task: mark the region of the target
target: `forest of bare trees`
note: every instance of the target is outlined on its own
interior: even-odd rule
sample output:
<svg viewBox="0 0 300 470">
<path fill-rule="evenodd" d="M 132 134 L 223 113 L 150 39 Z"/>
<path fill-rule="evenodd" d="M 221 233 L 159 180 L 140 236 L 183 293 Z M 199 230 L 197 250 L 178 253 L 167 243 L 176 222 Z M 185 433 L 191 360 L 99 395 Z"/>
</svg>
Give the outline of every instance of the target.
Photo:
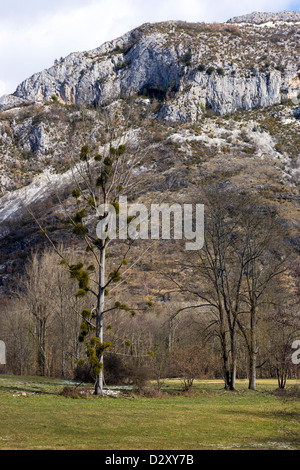
<svg viewBox="0 0 300 470">
<path fill-rule="evenodd" d="M 97 222 L 107 222 L 109 215 L 109 207 L 113 207 L 118 217 L 117 231 L 120 231 L 119 197 L 125 196 L 130 201 L 136 201 L 143 192 L 143 174 L 139 172 L 147 153 L 131 131 L 125 134 L 119 115 L 103 114 L 102 146 L 101 153 L 85 144 L 72 164 L 73 180 L 65 191 L 70 190 L 67 204 L 57 195 L 64 228 L 64 243 L 52 239 L 52 227 L 44 229 L 40 215 L 29 209 L 30 215 L 45 238 L 48 247 L 33 251 L 18 274 L 14 275 L 6 287 L 8 295 L 3 296 L 0 320 L 1 338 L 7 345 L 7 371 L 14 374 L 51 376 L 95 382 L 95 394 L 102 394 L 105 385 L 127 383 L 139 385 L 152 378 L 160 389 L 165 377 L 181 378 L 185 391 L 191 387 L 195 378 L 222 378 L 226 389 L 235 390 L 236 378 L 249 379 L 249 389 L 256 390 L 256 377 L 277 377 L 279 388 L 284 388 L 287 378 L 296 376 L 298 370 L 291 361 L 293 341 L 298 339 L 300 330 L 299 301 L 299 267 L 292 237 L 273 204 L 248 191 L 224 185 L 222 181 L 206 182 L 188 195 L 188 201 L 180 199 L 172 187 L 172 180 L 168 181 L 168 202 L 203 204 L 205 209 L 204 245 L 202 249 L 191 252 L 185 249 L 184 240 L 138 240 L 129 236 L 117 241 L 107 236 L 100 239 L 96 227 Z M 126 223 L 131 223 L 134 234 L 141 228 L 141 215 L 128 217 Z M 146 202 L 161 203 L 156 195 L 153 201 L 149 192 Z"/>
<path fill-rule="evenodd" d="M 105 308 L 103 312 L 103 328 L 100 346 L 105 345 L 101 351 L 101 362 L 104 356 L 104 384 L 141 384 L 150 379 L 155 380 L 158 390 L 166 377 L 179 377 L 186 391 L 192 386 L 195 378 L 224 378 L 224 387 L 234 391 L 236 378 L 248 378 L 250 389 L 256 389 L 256 378 L 274 377 L 278 379 L 278 386 L 284 389 L 287 378 L 297 377 L 297 367 L 291 363 L 293 341 L 299 336 L 299 268 L 292 255 L 276 214 L 272 209 L 250 202 L 248 196 L 237 199 L 229 192 L 219 194 L 213 190 L 204 195 L 206 211 L 205 244 L 202 250 L 188 254 L 182 249 L 180 260 L 154 263 L 151 273 L 133 269 L 132 277 L 137 293 L 132 291 L 130 281 L 122 283 L 118 268 L 113 271 L 115 286 L 111 293 L 105 293 Z M 52 376 L 85 381 L 97 381 L 97 372 L 91 359 L 91 348 L 97 329 L 91 326 L 97 304 L 92 286 L 100 282 L 97 271 L 90 268 L 85 295 L 78 295 L 78 284 L 80 277 L 72 275 L 76 266 L 79 271 L 85 266 L 91 267 L 96 255 L 90 250 L 83 253 L 67 246 L 57 245 L 54 250 L 51 244 L 47 250 L 32 253 L 26 264 L 25 269 L 12 283 L 9 298 L 2 299 L 4 307 L 1 323 L 2 338 L 7 346 L 7 371 L 15 374 Z M 149 296 L 148 279 L 156 279 L 158 287 L 156 294 Z M 136 247 L 135 258 L 144 250 L 141 244 Z M 177 250 L 175 243 L 169 250 Z M 78 267 L 79 258 L 83 263 Z M 173 241 L 162 241 L 167 244 Z"/>
</svg>

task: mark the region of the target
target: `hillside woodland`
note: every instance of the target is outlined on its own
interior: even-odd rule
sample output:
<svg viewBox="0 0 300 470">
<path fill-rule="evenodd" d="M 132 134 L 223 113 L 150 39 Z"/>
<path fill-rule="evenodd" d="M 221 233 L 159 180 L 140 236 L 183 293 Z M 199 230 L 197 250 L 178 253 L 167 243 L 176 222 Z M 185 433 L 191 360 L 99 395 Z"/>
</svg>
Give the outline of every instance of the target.
<svg viewBox="0 0 300 470">
<path fill-rule="evenodd" d="M 187 390 L 196 378 L 223 378 L 226 389 L 235 389 L 235 378 L 249 378 L 249 388 L 255 389 L 255 377 L 277 377 L 279 387 L 284 388 L 287 377 L 299 377 L 299 368 L 291 362 L 293 341 L 300 337 L 299 191 L 300 117 L 299 13 L 282 12 L 277 14 L 254 13 L 221 24 L 189 23 L 178 21 L 143 25 L 91 51 L 75 53 L 56 61 L 53 66 L 25 80 L 14 93 L 0 98 L 0 235 L 1 241 L 0 286 L 1 291 L 0 336 L 7 346 L 7 371 L 14 374 L 41 375 L 93 381 L 103 373 L 102 364 L 104 356 L 104 384 L 142 384 L 152 377 L 159 388 L 165 377 L 181 377 Z M 184 240 L 112 240 L 104 248 L 96 237 L 96 206 L 104 201 L 117 204 L 119 196 L 127 196 L 128 203 L 157 204 L 205 204 L 205 241 L 202 250 L 187 252 Z M 100 296 L 103 301 L 101 338 L 97 316 Z"/>
</svg>

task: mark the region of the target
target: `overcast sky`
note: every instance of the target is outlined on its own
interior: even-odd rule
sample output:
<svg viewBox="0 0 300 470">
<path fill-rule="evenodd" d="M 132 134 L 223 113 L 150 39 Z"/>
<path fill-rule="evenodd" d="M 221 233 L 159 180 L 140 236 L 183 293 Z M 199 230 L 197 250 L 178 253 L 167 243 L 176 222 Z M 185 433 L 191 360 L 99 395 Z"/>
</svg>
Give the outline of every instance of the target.
<svg viewBox="0 0 300 470">
<path fill-rule="evenodd" d="M 104 42 L 120 36 L 126 32 L 146 22 L 156 22 L 168 20 L 204 21 L 209 22 L 223 22 L 231 17 L 256 11 L 263 11 L 274 12 L 284 10 L 300 11 L 300 0 L 226 0 L 25 0 L 0 0 L 0 95 L 14 92 L 17 85 L 31 75 L 53 65 L 55 59 L 65 56 L 72 52 L 89 50 L 98 47 Z"/>
</svg>

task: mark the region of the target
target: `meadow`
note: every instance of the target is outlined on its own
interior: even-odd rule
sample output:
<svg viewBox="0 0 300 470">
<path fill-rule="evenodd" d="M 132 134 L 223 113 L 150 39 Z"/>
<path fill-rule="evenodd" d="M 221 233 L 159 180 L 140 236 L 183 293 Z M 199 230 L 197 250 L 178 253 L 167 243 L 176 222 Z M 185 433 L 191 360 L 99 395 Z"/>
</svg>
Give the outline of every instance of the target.
<svg viewBox="0 0 300 470">
<path fill-rule="evenodd" d="M 277 384 L 276 380 L 259 380 L 256 392 L 247 390 L 247 381 L 238 380 L 236 393 L 224 391 L 222 381 L 214 380 L 197 380 L 192 390 L 186 393 L 182 391 L 180 381 L 166 381 L 160 394 L 154 392 L 155 383 L 143 395 L 132 392 L 116 396 L 97 397 L 84 394 L 80 397 L 74 393 L 62 394 L 68 386 L 72 389 L 75 385 L 62 380 L 38 377 L 23 377 L 0 375 L 0 450 L 187 450 L 300 450 L 300 405 L 299 380 L 289 380 L 286 392 L 276 392 Z M 89 386 L 85 386 L 82 390 L 87 390 Z"/>
</svg>

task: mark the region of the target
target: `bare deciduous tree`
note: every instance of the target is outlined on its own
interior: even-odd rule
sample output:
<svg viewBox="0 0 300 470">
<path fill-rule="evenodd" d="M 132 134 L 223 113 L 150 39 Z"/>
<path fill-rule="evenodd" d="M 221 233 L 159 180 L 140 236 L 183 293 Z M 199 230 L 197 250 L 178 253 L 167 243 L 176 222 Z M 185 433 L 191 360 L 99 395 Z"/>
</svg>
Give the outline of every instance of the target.
<svg viewBox="0 0 300 470">
<path fill-rule="evenodd" d="M 194 308 L 206 309 L 214 316 L 210 325 L 219 339 L 221 345 L 225 386 L 229 390 L 235 390 L 237 359 L 237 336 L 239 329 L 242 331 L 248 348 L 250 377 L 249 388 L 255 388 L 257 346 L 256 335 L 257 316 L 259 307 L 266 289 L 271 282 L 284 271 L 283 263 L 284 259 L 274 233 L 274 230 L 278 223 L 272 211 L 265 207 L 259 207 L 258 201 L 252 200 L 250 195 L 243 197 L 231 191 L 216 189 L 203 195 L 201 202 L 205 201 L 206 212 L 205 223 L 205 241 L 203 249 L 189 257 L 181 263 L 173 280 L 184 295 L 196 300 Z M 247 318 L 249 325 L 245 326 L 243 318 Z"/>
</svg>

